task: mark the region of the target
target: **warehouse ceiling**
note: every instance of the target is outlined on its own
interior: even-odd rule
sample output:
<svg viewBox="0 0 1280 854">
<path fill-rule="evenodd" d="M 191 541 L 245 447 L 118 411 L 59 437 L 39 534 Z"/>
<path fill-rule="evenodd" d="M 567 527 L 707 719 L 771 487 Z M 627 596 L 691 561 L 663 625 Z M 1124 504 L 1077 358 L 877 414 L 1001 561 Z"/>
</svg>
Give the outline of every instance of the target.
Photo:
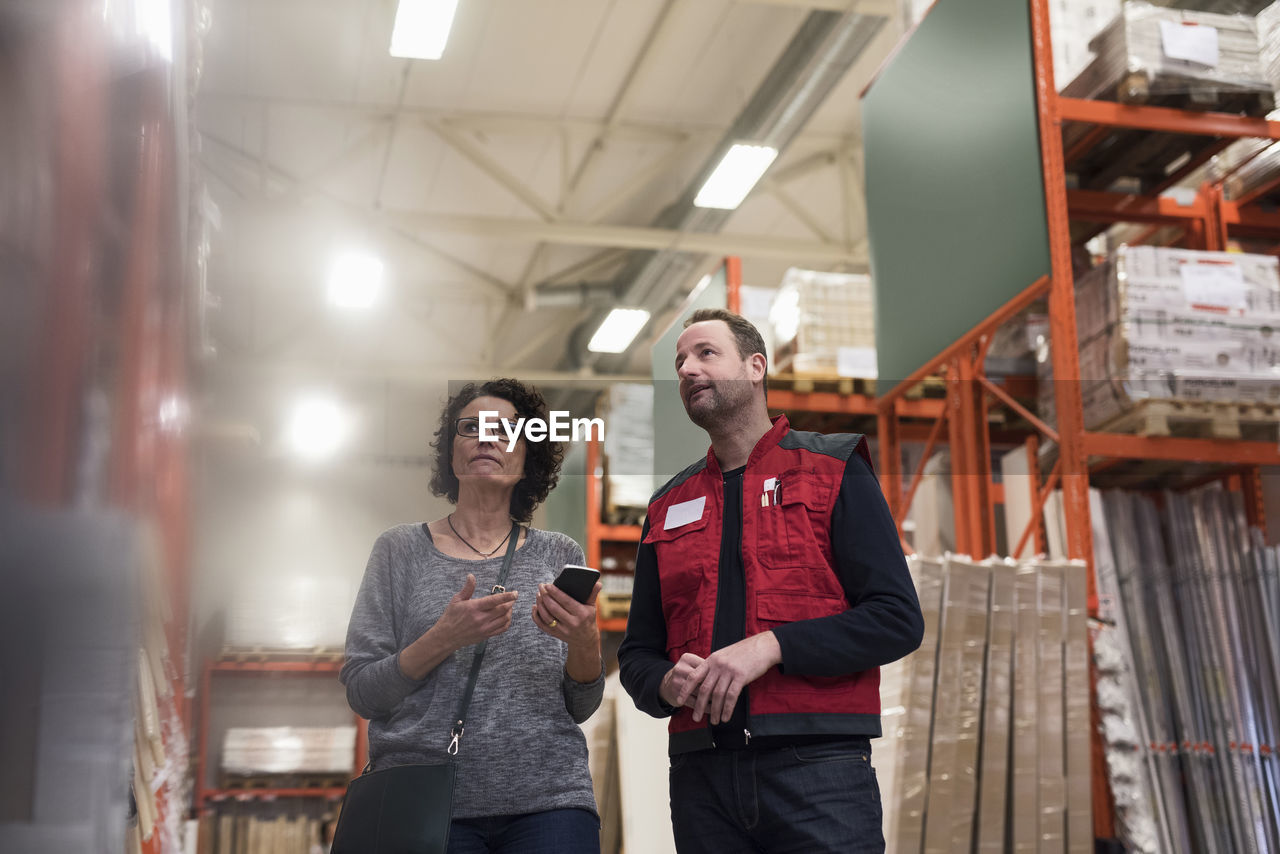
<svg viewBox="0 0 1280 854">
<path fill-rule="evenodd" d="M 396 0 L 212 0 L 194 115 L 200 138 L 196 163 L 220 216 L 208 263 L 209 414 L 268 433 L 281 395 L 321 384 L 390 420 L 388 406 L 445 380 L 515 373 L 549 385 L 597 386 L 610 376 L 648 374 L 648 346 L 698 280 L 727 254 L 743 257 L 745 285 L 776 286 L 785 268 L 866 269 L 858 95 L 902 33 L 895 0 L 462 0 L 441 61 L 397 59 L 387 54 Z M 710 219 L 679 215 L 733 129 L 764 120 L 785 123 L 794 118 L 777 160 L 738 210 Z M 325 283 L 332 258 L 349 248 L 372 253 L 386 265 L 382 298 L 365 310 L 338 309 L 326 302 Z M 584 345 L 605 307 L 624 302 L 651 310 L 655 318 L 624 358 L 588 359 Z M 834 57 L 785 78 L 789 44 L 807 38 Z M 823 47 L 813 34 L 846 41 Z M 816 111 L 793 116 L 806 100 Z"/>
</svg>

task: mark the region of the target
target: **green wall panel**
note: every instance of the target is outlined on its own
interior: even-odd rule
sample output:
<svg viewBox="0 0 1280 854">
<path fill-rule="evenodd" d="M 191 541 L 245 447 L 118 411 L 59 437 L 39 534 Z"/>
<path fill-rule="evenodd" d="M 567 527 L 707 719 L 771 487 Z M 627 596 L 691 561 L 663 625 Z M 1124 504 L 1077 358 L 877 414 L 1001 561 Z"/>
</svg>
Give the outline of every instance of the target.
<svg viewBox="0 0 1280 854">
<path fill-rule="evenodd" d="M 1050 270 L 1048 242 L 1031 47 L 1030 13 L 1028 0 L 939 0 L 871 87 L 862 104 L 869 239 L 875 288 L 879 376 L 886 389 L 906 377 Z"/>
<path fill-rule="evenodd" d="M 566 444 L 559 482 L 549 494 L 543 506 L 546 514 L 545 523 L 548 530 L 565 533 L 586 549 L 586 444 L 582 442 L 571 442 Z"/>
</svg>

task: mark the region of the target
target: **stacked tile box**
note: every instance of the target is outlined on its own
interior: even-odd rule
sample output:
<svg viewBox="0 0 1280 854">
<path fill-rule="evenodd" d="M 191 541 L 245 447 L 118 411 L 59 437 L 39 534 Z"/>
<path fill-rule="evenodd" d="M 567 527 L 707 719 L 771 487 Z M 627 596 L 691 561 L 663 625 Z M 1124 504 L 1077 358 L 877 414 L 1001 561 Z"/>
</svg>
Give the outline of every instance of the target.
<svg viewBox="0 0 1280 854">
<path fill-rule="evenodd" d="M 1268 406 L 1280 403 L 1280 283 L 1279 259 L 1271 256 L 1197 251 L 1143 246 L 1121 247 L 1105 262 L 1084 275 L 1076 283 L 1077 326 L 1085 428 L 1093 430 L 1127 413 L 1143 400 L 1197 401 Z M 1056 421 L 1052 364 L 1047 347 L 1037 357 L 1041 414 Z"/>
<path fill-rule="evenodd" d="M 874 295 L 870 277 L 862 274 L 830 273 L 791 268 L 787 271 L 775 297 L 770 316 L 774 339 L 773 371 L 781 373 L 871 378 L 876 377 Z"/>
<path fill-rule="evenodd" d="M 1266 73 L 1257 22 L 1253 16 L 1167 8 L 1143 2 L 1124 2 L 1118 15 L 1089 43 L 1095 58 L 1062 93 L 1071 97 L 1141 102 L 1166 95 L 1186 96 L 1190 104 L 1207 104 L 1221 108 L 1232 96 L 1244 96 L 1239 111 L 1262 115 L 1273 109 L 1275 88 Z"/>
</svg>

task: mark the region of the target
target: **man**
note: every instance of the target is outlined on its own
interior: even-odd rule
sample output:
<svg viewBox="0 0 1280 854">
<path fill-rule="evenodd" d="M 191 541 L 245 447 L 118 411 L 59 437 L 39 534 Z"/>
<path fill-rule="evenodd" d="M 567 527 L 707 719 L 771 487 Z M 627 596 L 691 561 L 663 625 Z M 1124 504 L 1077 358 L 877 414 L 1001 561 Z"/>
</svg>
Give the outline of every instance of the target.
<svg viewBox="0 0 1280 854">
<path fill-rule="evenodd" d="M 622 683 L 640 709 L 656 717 L 669 717 L 670 795 L 676 845 L 681 853 L 884 851 L 878 787 L 870 763 L 870 737 L 880 736 L 879 667 L 914 651 L 922 640 L 923 620 L 894 524 L 870 466 L 864 436 L 853 434 L 824 435 L 791 430 L 785 417 L 769 419 L 765 399 L 766 357 L 762 339 L 752 323 L 726 310 L 700 310 L 689 317 L 677 342 L 676 361 L 681 399 L 691 420 L 709 433 L 709 454 L 671 480 L 652 497 L 639 548 L 628 631 L 619 651 Z"/>
</svg>

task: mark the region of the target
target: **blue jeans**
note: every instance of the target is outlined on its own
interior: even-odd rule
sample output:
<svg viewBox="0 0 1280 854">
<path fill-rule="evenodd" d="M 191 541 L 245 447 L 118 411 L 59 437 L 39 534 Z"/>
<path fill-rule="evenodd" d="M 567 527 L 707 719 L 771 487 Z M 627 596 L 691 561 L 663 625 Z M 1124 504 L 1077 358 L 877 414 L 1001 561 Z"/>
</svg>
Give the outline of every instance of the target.
<svg viewBox="0 0 1280 854">
<path fill-rule="evenodd" d="M 594 813 L 581 808 L 566 808 L 519 815 L 508 815 L 455 819 L 451 824 L 448 854 L 600 854 L 599 821 Z"/>
<path fill-rule="evenodd" d="M 870 744 L 865 738 L 845 741 L 764 749 L 702 751 L 672 756 L 670 775 L 671 812 L 677 850 L 683 854 L 723 854 L 727 852 L 765 852 L 769 854 L 831 852 L 885 852 L 879 789 L 870 761 Z"/>
</svg>

